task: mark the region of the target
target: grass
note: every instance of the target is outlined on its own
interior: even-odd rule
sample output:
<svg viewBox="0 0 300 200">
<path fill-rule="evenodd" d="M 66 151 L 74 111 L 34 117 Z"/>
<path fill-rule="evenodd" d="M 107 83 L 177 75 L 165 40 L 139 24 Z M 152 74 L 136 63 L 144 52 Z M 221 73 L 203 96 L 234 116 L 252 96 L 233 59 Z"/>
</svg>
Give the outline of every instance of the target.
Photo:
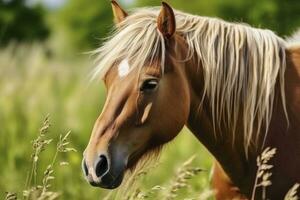
<svg viewBox="0 0 300 200">
<path fill-rule="evenodd" d="M 178 186 L 173 185 L 176 180 L 176 175 L 179 169 L 186 167 L 188 174 L 183 175 L 189 181 L 177 180 L 186 186 L 178 188 L 173 199 L 200 198 L 200 191 L 208 191 L 209 185 L 209 172 L 212 162 L 208 152 L 200 144 L 188 130 L 184 129 L 174 141 L 166 146 L 160 158 L 158 166 L 150 166 L 127 179 L 136 180 L 134 186 L 127 194 L 129 180 L 125 182 L 119 190 L 112 192 L 120 196 L 109 198 L 110 191 L 91 187 L 83 178 L 81 170 L 81 163 L 82 153 L 88 141 L 94 121 L 99 114 L 104 102 L 105 91 L 103 85 L 99 82 L 90 83 L 88 75 L 92 61 L 86 60 L 87 56 L 79 54 L 71 58 L 65 59 L 48 53 L 45 47 L 38 44 L 31 45 L 12 45 L 0 51 L 0 133 L 1 137 L 0 144 L 0 178 L 0 199 L 7 197 L 14 200 L 16 191 L 19 198 L 23 197 L 23 191 L 39 184 L 44 189 L 51 181 L 51 186 L 46 190 L 59 194 L 59 199 L 117 199 L 125 192 L 127 196 L 136 194 L 141 199 L 153 199 L 164 196 Z M 51 143 L 40 150 L 31 148 L 39 130 L 44 118 L 49 112 L 52 126 L 47 127 L 48 134 L 43 138 L 47 144 L 51 138 Z M 72 146 L 78 151 L 65 153 L 55 157 L 57 150 L 57 143 L 64 138 L 60 138 L 61 133 L 67 133 L 70 129 L 72 133 L 69 137 Z M 31 157 L 37 153 L 39 151 L 38 164 L 34 166 Z M 196 157 L 186 166 L 181 165 L 195 153 Z M 28 173 L 32 173 L 32 179 L 26 183 Z M 62 166 L 58 163 L 67 161 L 70 165 Z M 51 165 L 53 158 L 56 164 Z M 198 171 L 200 167 L 204 171 Z"/>
<path fill-rule="evenodd" d="M 55 177 L 53 176 L 54 172 L 53 168 L 57 162 L 59 153 L 75 152 L 77 151 L 73 148 L 68 147 L 69 143 L 68 138 L 71 132 L 67 132 L 64 136 L 60 135 L 58 141 L 56 145 L 56 150 L 51 161 L 46 168 L 43 174 L 43 177 L 40 184 L 37 180 L 37 175 L 38 163 L 40 155 L 47 147 L 52 141 L 52 139 L 48 139 L 46 138 L 50 124 L 49 120 L 49 116 L 47 116 L 44 121 L 39 133 L 38 137 L 32 142 L 33 152 L 31 156 L 31 169 L 28 174 L 26 181 L 25 189 L 23 192 L 23 199 L 55 199 L 61 195 L 57 192 L 50 191 L 51 186 L 51 182 Z M 69 163 L 65 162 L 60 162 L 61 165 L 66 165 Z"/>
</svg>

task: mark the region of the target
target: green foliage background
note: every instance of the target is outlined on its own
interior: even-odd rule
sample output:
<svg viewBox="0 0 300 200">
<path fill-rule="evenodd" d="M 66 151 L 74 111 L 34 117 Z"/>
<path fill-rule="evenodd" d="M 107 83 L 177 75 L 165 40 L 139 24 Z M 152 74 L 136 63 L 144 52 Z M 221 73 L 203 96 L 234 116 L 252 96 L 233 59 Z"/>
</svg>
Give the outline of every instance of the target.
<svg viewBox="0 0 300 200">
<path fill-rule="evenodd" d="M 1 0 L 0 3 L 0 46 L 7 45 L 12 39 L 17 42 L 24 41 L 43 40 L 49 36 L 49 27 L 46 26 L 44 13 L 47 11 L 39 4 L 32 7 L 25 6 L 25 0 L 19 0 L 5 1 Z"/>
<path fill-rule="evenodd" d="M 93 124 L 100 112 L 105 98 L 105 90 L 101 82 L 89 82 L 89 73 L 93 64 L 88 55 L 81 53 L 94 49 L 102 43 L 100 39 L 109 36 L 109 31 L 112 26 L 112 15 L 109 1 L 99 0 L 69 0 L 56 9 L 50 9 L 40 1 L 36 4 L 29 4 L 22 0 L 0 0 L 0 150 L 0 198 L 4 198 L 6 191 L 18 191 L 19 198 L 24 187 L 27 173 L 29 169 L 31 149 L 31 141 L 37 134 L 44 117 L 49 113 L 52 124 L 49 137 L 56 138 L 60 134 L 72 130 L 71 143 L 79 152 L 69 154 L 60 160 L 69 160 L 70 166 L 56 166 L 53 188 L 62 192 L 61 199 L 101 199 L 106 195 L 107 191 L 90 187 L 84 180 L 81 174 L 81 155 L 88 141 Z M 170 4 L 177 9 L 195 14 L 217 17 L 232 21 L 249 23 L 253 26 L 272 29 L 282 36 L 290 34 L 300 26 L 300 0 L 254 0 L 250 1 L 240 0 L 211 0 L 207 1 L 191 0 L 168 0 Z M 181 194 L 177 199 L 182 199 L 186 197 L 196 197 L 202 191 L 209 187 L 209 172 L 211 165 L 211 156 L 200 144 L 188 130 L 184 129 L 174 142 L 167 145 L 162 154 L 159 166 L 149 172 L 150 174 L 139 182 L 141 189 L 148 189 L 156 185 L 168 185 L 174 173 L 179 165 L 193 154 L 198 155 L 193 165 L 203 168 L 207 170 L 199 174 Z M 121 2 L 127 9 L 137 6 L 160 6 L 160 0 L 137 0 L 130 3 L 126 0 Z M 43 152 L 38 171 L 43 172 L 56 148 L 52 146 Z"/>
</svg>

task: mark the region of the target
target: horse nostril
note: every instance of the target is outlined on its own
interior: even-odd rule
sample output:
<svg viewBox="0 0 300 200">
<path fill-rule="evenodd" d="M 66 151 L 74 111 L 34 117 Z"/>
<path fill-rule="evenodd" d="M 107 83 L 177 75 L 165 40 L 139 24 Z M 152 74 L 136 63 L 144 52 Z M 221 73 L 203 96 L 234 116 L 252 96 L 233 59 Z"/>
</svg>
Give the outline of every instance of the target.
<svg viewBox="0 0 300 200">
<path fill-rule="evenodd" d="M 83 159 L 82 162 L 82 169 L 86 177 L 88 174 L 88 169 L 87 165 L 85 161 L 85 159 Z"/>
<path fill-rule="evenodd" d="M 108 169 L 108 161 L 106 157 L 107 156 L 101 155 L 99 160 L 97 164 L 96 165 L 96 176 L 99 177 L 100 177 L 105 174 L 106 171 L 107 173 Z"/>
</svg>

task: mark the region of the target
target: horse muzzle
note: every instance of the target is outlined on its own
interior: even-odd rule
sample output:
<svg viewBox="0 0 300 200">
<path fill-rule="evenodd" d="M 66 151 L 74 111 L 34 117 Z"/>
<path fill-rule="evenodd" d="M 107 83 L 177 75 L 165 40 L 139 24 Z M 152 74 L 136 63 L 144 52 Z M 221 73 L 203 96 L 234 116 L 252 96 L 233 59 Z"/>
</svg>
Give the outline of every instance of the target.
<svg viewBox="0 0 300 200">
<path fill-rule="evenodd" d="M 127 161 L 124 157 L 120 155 L 110 156 L 107 154 L 102 154 L 95 158 L 95 159 L 92 165 L 86 161 L 84 157 L 82 163 L 82 168 L 84 175 L 86 179 L 92 186 L 99 187 L 107 189 L 114 189 L 121 185 L 124 175 L 126 167 Z"/>
</svg>

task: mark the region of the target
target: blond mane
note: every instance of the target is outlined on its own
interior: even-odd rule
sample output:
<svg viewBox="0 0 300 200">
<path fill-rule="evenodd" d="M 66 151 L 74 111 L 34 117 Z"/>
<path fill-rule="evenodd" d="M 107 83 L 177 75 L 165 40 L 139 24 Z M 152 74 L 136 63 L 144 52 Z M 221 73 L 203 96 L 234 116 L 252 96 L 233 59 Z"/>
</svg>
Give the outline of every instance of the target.
<svg viewBox="0 0 300 200">
<path fill-rule="evenodd" d="M 204 78 L 204 95 L 211 103 L 211 108 L 214 126 L 218 126 L 223 121 L 233 133 L 233 141 L 236 130 L 239 116 L 241 117 L 243 125 L 244 143 L 246 149 L 261 133 L 266 135 L 271 118 L 273 105 L 275 94 L 275 86 L 278 82 L 279 91 L 285 109 L 284 74 L 286 67 L 285 49 L 286 45 L 285 41 L 278 37 L 272 31 L 258 29 L 242 24 L 226 22 L 220 19 L 196 16 L 188 14 L 175 10 L 176 22 L 177 27 L 176 32 L 184 37 L 188 45 L 189 49 L 187 53 L 187 59 L 194 55 L 201 63 L 203 68 Z M 164 68 L 164 60 L 166 53 L 163 37 L 157 29 L 156 21 L 159 10 L 158 8 L 144 8 L 133 11 L 129 17 L 127 17 L 101 47 L 94 52 L 97 56 L 97 66 L 93 73 L 94 77 L 103 77 L 108 70 L 117 62 L 125 58 L 131 61 L 131 69 L 145 66 L 145 62 L 157 58 L 161 60 L 161 67 Z"/>
</svg>

